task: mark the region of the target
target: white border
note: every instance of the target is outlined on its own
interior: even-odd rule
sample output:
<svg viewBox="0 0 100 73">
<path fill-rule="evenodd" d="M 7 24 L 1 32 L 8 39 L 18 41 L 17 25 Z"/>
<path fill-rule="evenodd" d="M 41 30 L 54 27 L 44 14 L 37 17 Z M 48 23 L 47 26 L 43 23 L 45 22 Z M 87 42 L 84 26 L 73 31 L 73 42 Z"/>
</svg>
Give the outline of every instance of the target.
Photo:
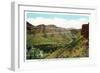
<svg viewBox="0 0 100 73">
<path fill-rule="evenodd" d="M 12 3 L 12 54 L 11 65 L 11 69 L 15 71 L 19 70 L 23 70 L 40 69 L 51 68 L 60 67 L 81 66 L 87 66 L 96 65 L 96 59 L 95 61 L 96 55 L 96 51 L 94 43 L 95 39 L 94 41 L 95 34 L 94 33 L 96 31 L 95 27 L 96 21 L 96 16 L 95 18 L 96 13 L 96 9 L 95 8 L 91 8 L 85 7 L 83 9 L 83 5 L 82 7 L 68 6 L 64 6 L 64 8 L 61 4 L 61 6 L 44 6 L 36 5 L 32 5 L 32 3 L 21 3 L 16 2 Z M 24 56 L 25 55 L 24 48 L 25 48 L 24 45 L 25 38 L 24 35 L 24 31 L 27 31 L 23 28 L 25 27 L 24 19 L 25 21 L 24 16 L 24 10 L 28 10 L 41 11 L 47 11 L 64 12 L 74 12 L 82 14 L 89 14 L 90 16 L 90 24 L 91 24 L 89 28 L 90 29 L 89 32 L 93 32 L 93 33 L 89 33 L 89 44 L 90 52 L 89 50 L 90 54 L 89 52 L 89 58 L 79 58 L 75 59 L 77 58 L 65 59 L 61 59 L 57 60 L 59 59 L 43 60 L 39 60 L 29 61 L 25 61 Z"/>
</svg>

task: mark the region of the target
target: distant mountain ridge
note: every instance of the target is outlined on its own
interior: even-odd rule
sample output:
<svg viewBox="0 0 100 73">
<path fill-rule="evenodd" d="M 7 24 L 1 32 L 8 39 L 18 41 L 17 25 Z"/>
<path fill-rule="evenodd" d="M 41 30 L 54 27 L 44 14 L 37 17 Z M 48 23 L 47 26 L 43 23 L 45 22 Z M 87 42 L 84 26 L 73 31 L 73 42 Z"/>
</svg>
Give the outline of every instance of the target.
<svg viewBox="0 0 100 73">
<path fill-rule="evenodd" d="M 65 29 L 67 28 L 57 27 L 56 25 L 52 24 L 48 25 L 42 24 L 40 24 L 36 26 L 33 26 L 35 25 L 28 22 L 26 22 L 27 26 L 27 34 L 41 34 L 39 33 L 43 34 L 47 34 L 45 35 L 52 34 L 57 34 L 57 36 L 66 34 L 67 37 L 67 33 L 69 36 L 70 33 L 75 34 L 78 32 L 82 33 L 80 34 L 84 36 L 82 37 L 85 37 L 87 40 L 89 37 L 89 23 L 87 24 L 83 24 L 81 29 L 69 28 Z M 70 36 L 71 36 L 71 35 L 70 34 Z"/>
<path fill-rule="evenodd" d="M 69 31 L 69 29 L 67 29 L 60 27 L 55 26 L 57 25 L 52 24 L 48 25 L 42 24 L 35 26 L 28 22 L 26 22 L 27 26 L 27 31 L 29 31 L 35 33 L 33 32 L 38 33 L 45 33 L 43 32 L 48 33 L 54 33 L 63 32 L 63 33 L 67 31 Z"/>
</svg>

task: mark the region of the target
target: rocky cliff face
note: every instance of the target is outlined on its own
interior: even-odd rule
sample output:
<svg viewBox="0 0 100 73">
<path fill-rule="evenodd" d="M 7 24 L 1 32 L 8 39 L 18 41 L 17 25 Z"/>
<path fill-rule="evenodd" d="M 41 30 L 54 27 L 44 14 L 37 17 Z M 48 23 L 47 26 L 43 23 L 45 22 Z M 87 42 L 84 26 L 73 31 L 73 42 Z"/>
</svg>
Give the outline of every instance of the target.
<svg viewBox="0 0 100 73">
<path fill-rule="evenodd" d="M 33 30 L 35 26 L 34 27 L 31 23 L 27 22 L 26 23 L 27 28 L 26 26 L 27 30 L 27 34 L 33 34 L 35 32 Z"/>
<path fill-rule="evenodd" d="M 27 26 L 27 30 L 32 30 L 34 26 L 30 23 L 28 22 L 26 22 Z"/>
<path fill-rule="evenodd" d="M 82 34 L 84 38 L 89 39 L 89 24 L 84 24 L 82 25 L 81 36 Z"/>
<path fill-rule="evenodd" d="M 28 22 L 26 23 L 27 25 L 27 29 L 28 33 L 52 33 L 56 34 L 57 33 L 61 33 L 59 32 L 63 33 L 67 31 L 70 31 L 64 28 L 58 27 L 52 24 L 49 25 L 41 24 L 37 26 L 34 26 Z"/>
</svg>

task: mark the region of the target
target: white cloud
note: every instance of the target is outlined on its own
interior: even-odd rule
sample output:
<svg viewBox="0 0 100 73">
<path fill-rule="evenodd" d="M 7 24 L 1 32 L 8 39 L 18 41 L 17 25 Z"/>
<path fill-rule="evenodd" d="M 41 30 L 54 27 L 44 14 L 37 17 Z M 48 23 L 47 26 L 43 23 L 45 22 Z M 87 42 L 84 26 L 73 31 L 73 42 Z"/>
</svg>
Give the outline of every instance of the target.
<svg viewBox="0 0 100 73">
<path fill-rule="evenodd" d="M 50 25 L 48 24 L 53 24 L 59 27 L 68 28 L 77 28 L 75 29 L 81 28 L 82 24 L 87 24 L 88 22 L 88 20 L 84 18 L 82 18 L 74 20 L 68 20 L 60 18 L 47 19 L 42 17 L 39 17 L 34 19 L 32 18 L 27 19 L 27 21 L 28 21 L 32 24 L 36 26 L 41 24 Z"/>
</svg>

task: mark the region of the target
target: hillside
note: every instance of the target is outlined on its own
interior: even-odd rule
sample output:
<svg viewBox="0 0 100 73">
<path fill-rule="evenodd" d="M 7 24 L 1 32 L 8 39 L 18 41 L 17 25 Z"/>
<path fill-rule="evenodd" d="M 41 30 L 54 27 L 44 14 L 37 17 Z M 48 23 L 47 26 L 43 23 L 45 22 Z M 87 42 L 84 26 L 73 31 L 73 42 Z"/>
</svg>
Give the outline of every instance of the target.
<svg viewBox="0 0 100 73">
<path fill-rule="evenodd" d="M 61 57 L 59 58 L 71 57 L 84 56 L 88 56 L 88 52 L 86 51 L 89 51 L 85 48 L 88 48 L 84 46 L 85 42 L 87 39 L 84 38 L 83 34 L 81 34 L 83 31 L 83 29 L 79 29 L 71 28 L 68 29 L 55 26 L 57 25 L 52 24 L 48 25 L 42 24 L 40 24 L 36 26 L 33 26 L 35 25 L 28 22 L 26 22 L 27 26 L 27 59 L 35 59 L 36 57 L 36 59 L 40 58 L 38 59 L 47 58 L 55 58 L 59 57 L 57 58 Z M 75 54 L 76 49 L 77 51 Z M 81 40 L 83 39 L 84 41 Z M 74 55 L 73 53 L 74 50 Z M 84 53 L 86 54 L 83 54 Z"/>
</svg>

